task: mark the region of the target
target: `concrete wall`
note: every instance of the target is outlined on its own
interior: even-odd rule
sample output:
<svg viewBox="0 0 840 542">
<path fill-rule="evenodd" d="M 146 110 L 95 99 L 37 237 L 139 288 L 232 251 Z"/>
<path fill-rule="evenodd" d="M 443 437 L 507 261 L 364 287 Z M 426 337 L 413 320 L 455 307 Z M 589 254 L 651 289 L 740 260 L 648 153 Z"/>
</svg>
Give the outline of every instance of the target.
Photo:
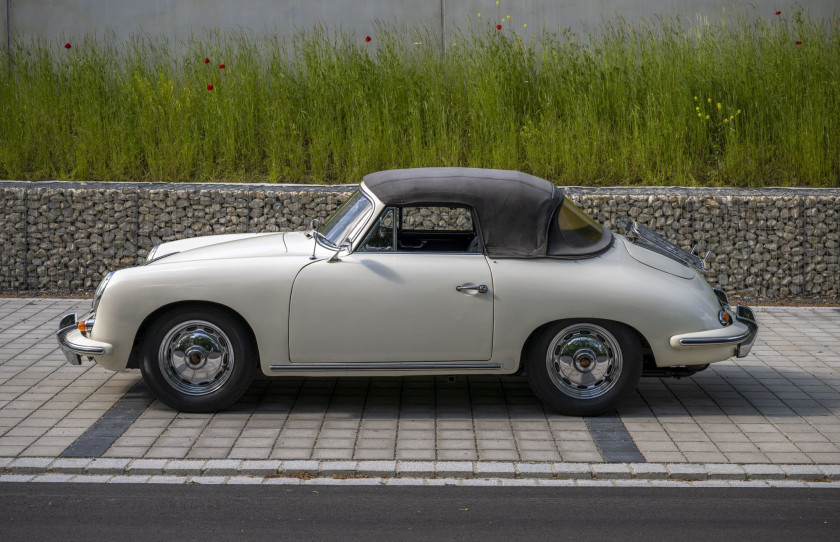
<svg viewBox="0 0 840 542">
<path fill-rule="evenodd" d="M 327 218 L 355 186 L 251 185 L 119 183 L 46 183 L 0 182 L 0 247 L 0 292 L 52 291 L 90 293 L 106 271 L 141 263 L 154 244 L 198 235 L 305 229 L 313 217 Z M 756 190 L 661 188 L 566 188 L 566 194 L 600 222 L 611 227 L 617 218 L 632 217 L 686 248 L 701 243 L 714 251 L 709 282 L 739 296 L 781 298 L 835 297 L 840 295 L 840 189 L 770 189 Z"/>
<path fill-rule="evenodd" d="M 204 28 L 220 28 L 224 30 L 246 29 L 289 35 L 297 28 L 310 28 L 317 20 L 333 26 L 340 26 L 361 36 L 373 33 L 373 20 L 423 25 L 438 33 L 443 26 L 450 35 L 453 26 L 464 26 L 481 11 L 484 22 L 496 17 L 497 8 L 493 0 L 170 0 L 0 0 L 11 7 L 11 35 L 28 41 L 35 38 L 64 39 L 86 34 L 99 35 L 109 30 L 121 38 L 139 29 L 177 39 Z M 728 14 L 743 10 L 751 16 L 771 17 L 778 8 L 790 14 L 796 5 L 788 0 L 771 3 L 733 0 L 503 0 L 498 10 L 502 17 L 511 16 L 510 25 L 525 37 L 543 27 L 553 30 L 568 27 L 584 33 L 596 29 L 602 20 L 613 21 L 620 17 L 633 22 L 643 18 L 678 15 L 693 20 L 699 13 L 715 20 L 724 9 Z M 835 0 L 799 0 L 799 4 L 814 18 L 823 18 L 840 13 L 840 4 Z M 0 32 L 5 34 L 5 21 Z"/>
</svg>

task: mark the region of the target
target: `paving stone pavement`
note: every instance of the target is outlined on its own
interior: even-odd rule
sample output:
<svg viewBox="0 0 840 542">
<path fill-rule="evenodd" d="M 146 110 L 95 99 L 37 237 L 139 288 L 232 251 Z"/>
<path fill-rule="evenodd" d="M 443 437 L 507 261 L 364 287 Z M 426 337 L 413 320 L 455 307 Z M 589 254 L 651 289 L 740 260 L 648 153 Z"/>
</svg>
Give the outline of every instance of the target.
<svg viewBox="0 0 840 542">
<path fill-rule="evenodd" d="M 64 457 L 60 473 L 84 476 L 127 475 L 162 476 L 179 469 L 168 460 L 199 460 L 200 466 L 213 459 L 208 476 L 276 475 L 280 462 L 299 473 L 319 474 L 325 462 L 334 476 L 371 468 L 370 476 L 388 475 L 399 461 L 418 476 L 557 477 L 557 464 L 571 479 L 576 463 L 593 464 L 615 461 L 614 465 L 586 468 L 586 478 L 593 472 L 615 478 L 666 478 L 674 471 L 689 479 L 746 479 L 732 464 L 767 468 L 765 475 L 791 480 L 789 465 L 840 465 L 840 310 L 829 308 L 756 308 L 762 330 L 750 356 L 717 364 L 686 380 L 643 378 L 637 393 L 611 418 L 573 418 L 546 412 L 522 377 L 292 378 L 258 380 L 234 408 L 218 414 L 182 414 L 132 393 L 133 418 L 116 425 L 121 433 L 109 436 L 113 442 L 98 453 L 101 469 Z M 86 361 L 81 367 L 68 365 L 54 341 L 58 316 L 88 306 L 90 301 L 0 298 L 0 470 L 31 457 L 33 473 L 47 468 L 112 409 L 140 381 L 139 370 L 113 374 Z M 604 442 L 620 442 L 619 450 L 605 447 Z M 635 443 L 635 454 L 620 455 Z"/>
</svg>

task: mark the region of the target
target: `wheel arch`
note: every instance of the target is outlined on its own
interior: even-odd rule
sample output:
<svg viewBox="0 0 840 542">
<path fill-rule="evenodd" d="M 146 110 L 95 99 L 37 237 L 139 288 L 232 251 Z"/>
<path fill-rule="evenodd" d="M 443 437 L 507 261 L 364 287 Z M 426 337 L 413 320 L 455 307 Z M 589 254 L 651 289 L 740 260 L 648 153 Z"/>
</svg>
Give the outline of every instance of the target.
<svg viewBox="0 0 840 542">
<path fill-rule="evenodd" d="M 574 323 L 580 322 L 605 323 L 622 326 L 626 328 L 634 334 L 638 339 L 640 343 L 643 355 L 643 365 L 645 368 L 652 367 L 656 367 L 654 355 L 648 341 L 640 331 L 633 326 L 626 323 L 615 320 L 600 318 L 587 318 L 569 318 L 557 319 L 546 322 L 533 330 L 529 335 L 523 344 L 520 354 L 519 364 L 514 374 L 519 375 L 524 374 L 525 370 L 525 361 L 531 346 L 542 334 L 548 327 L 561 322 Z"/>
<path fill-rule="evenodd" d="M 136 369 L 140 368 L 140 354 L 143 342 L 149 327 L 154 321 L 162 315 L 173 310 L 185 307 L 195 308 L 200 307 L 212 308 L 224 311 L 234 317 L 242 326 L 247 333 L 256 357 L 255 362 L 259 367 L 260 354 L 256 336 L 251 326 L 245 318 L 235 310 L 225 305 L 218 303 L 200 300 L 183 300 L 164 305 L 158 308 L 145 317 L 141 323 L 135 335 L 126 368 L 131 369 Z"/>
</svg>

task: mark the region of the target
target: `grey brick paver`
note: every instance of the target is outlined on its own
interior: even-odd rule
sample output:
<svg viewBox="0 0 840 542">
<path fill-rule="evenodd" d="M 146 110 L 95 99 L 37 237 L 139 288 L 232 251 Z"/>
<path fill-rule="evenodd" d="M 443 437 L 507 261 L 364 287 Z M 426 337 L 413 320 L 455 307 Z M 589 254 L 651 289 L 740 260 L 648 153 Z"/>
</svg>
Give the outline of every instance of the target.
<svg viewBox="0 0 840 542">
<path fill-rule="evenodd" d="M 398 472 L 400 476 L 423 477 L 427 477 L 436 474 L 435 463 L 431 461 L 398 461 Z"/>
<path fill-rule="evenodd" d="M 579 463 L 554 463 L 553 468 L 556 476 L 560 478 L 579 479 L 592 479 L 592 471 L 589 464 Z"/>
<path fill-rule="evenodd" d="M 458 477 L 471 477 L 473 474 L 473 463 L 469 461 L 438 461 L 435 466 L 435 471 L 439 476 Z"/>
<path fill-rule="evenodd" d="M 549 478 L 554 476 L 554 466 L 550 463 L 515 463 L 515 468 L 517 476 L 524 478 Z"/>
<path fill-rule="evenodd" d="M 203 474 L 210 476 L 231 476 L 239 473 L 243 462 L 239 460 L 213 459 L 205 462 L 203 466 Z"/>
<path fill-rule="evenodd" d="M 45 472 L 54 460 L 53 458 L 31 457 L 33 458 L 20 458 L 16 459 L 7 465 L 6 470 L 15 474 L 24 474 Z"/>
<path fill-rule="evenodd" d="M 606 463 L 602 464 L 592 464 L 592 471 L 596 479 L 628 479 L 632 478 L 632 473 L 629 465 L 618 463 Z"/>
<path fill-rule="evenodd" d="M 743 468 L 738 465 L 728 464 L 706 464 L 704 466 L 710 479 L 719 480 L 741 480 L 745 479 L 747 475 Z"/>
<path fill-rule="evenodd" d="M 282 472 L 286 474 L 296 474 L 300 473 L 317 474 L 319 467 L 319 462 L 310 460 L 293 460 L 289 461 L 283 461 Z"/>
<path fill-rule="evenodd" d="M 748 475 L 751 480 L 780 480 L 785 478 L 786 474 L 779 466 L 767 464 L 748 464 L 743 466 Z"/>
<path fill-rule="evenodd" d="M 134 475 L 159 475 L 164 473 L 164 469 L 169 460 L 163 459 L 138 459 L 131 462 L 126 469 L 126 473 Z"/>
<path fill-rule="evenodd" d="M 166 464 L 164 468 L 164 474 L 173 475 L 198 475 L 202 473 L 206 461 L 202 460 L 173 460 Z"/>
<path fill-rule="evenodd" d="M 245 460 L 240 462 L 240 473 L 244 475 L 260 476 L 273 475 L 278 473 L 282 467 L 282 461 L 276 460 Z"/>
<path fill-rule="evenodd" d="M 708 474 L 703 465 L 691 464 L 680 464 L 668 464 L 667 468 L 669 472 L 669 480 L 704 480 L 708 478 Z"/>
<path fill-rule="evenodd" d="M 824 479 L 825 475 L 818 465 L 780 465 L 781 469 L 785 472 L 787 479 L 794 480 L 801 480 L 812 481 Z"/>
</svg>

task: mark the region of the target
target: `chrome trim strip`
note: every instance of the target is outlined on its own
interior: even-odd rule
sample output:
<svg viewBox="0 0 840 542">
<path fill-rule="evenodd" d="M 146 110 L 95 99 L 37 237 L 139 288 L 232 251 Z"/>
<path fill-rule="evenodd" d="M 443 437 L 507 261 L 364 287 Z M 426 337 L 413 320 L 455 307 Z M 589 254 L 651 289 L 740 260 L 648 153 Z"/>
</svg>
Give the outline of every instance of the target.
<svg viewBox="0 0 840 542">
<path fill-rule="evenodd" d="M 361 363 L 333 364 L 271 365 L 269 370 L 290 372 L 295 371 L 332 371 L 339 370 L 368 371 L 395 370 L 415 371 L 436 370 L 482 370 L 501 369 L 502 365 L 498 363 L 468 363 Z"/>
<path fill-rule="evenodd" d="M 58 341 L 60 346 L 78 354 L 85 355 L 103 355 L 105 351 L 104 347 L 89 346 L 81 345 L 73 343 L 67 340 L 66 335 L 71 331 L 76 329 L 74 325 L 59 331 L 57 334 Z"/>
<path fill-rule="evenodd" d="M 161 260 L 170 256 L 175 255 L 180 253 L 180 251 L 175 251 L 177 252 L 172 252 L 148 259 L 142 264 L 140 265 L 147 265 Z"/>
<path fill-rule="evenodd" d="M 686 338 L 680 339 L 680 345 L 704 345 L 723 344 L 738 343 L 745 340 L 750 336 L 751 332 L 749 331 L 736 336 L 714 337 Z"/>
</svg>

